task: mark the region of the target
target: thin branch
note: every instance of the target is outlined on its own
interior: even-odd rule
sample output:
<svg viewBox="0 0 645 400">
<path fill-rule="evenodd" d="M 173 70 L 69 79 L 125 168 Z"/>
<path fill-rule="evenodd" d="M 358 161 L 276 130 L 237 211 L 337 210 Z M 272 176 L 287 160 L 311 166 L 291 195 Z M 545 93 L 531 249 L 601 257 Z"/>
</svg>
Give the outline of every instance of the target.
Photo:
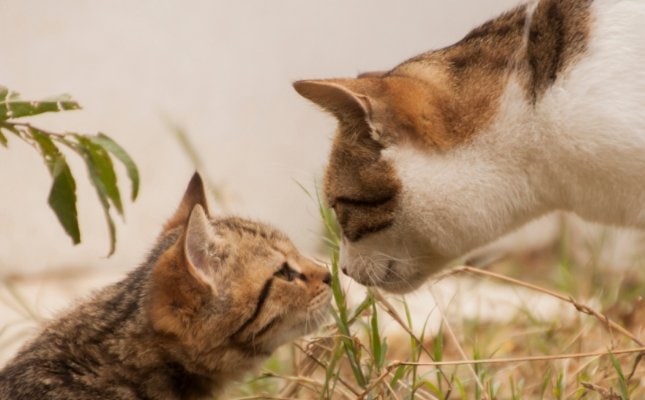
<svg viewBox="0 0 645 400">
<path fill-rule="evenodd" d="M 49 131 L 36 127 L 29 123 L 23 122 L 5 121 L 0 122 L 0 126 L 10 129 L 10 127 L 19 127 L 25 129 L 33 129 L 48 135 L 54 137 L 61 139 L 65 139 L 68 133 L 58 133 Z"/>
<path fill-rule="evenodd" d="M 566 354 L 546 356 L 533 356 L 509 358 L 486 359 L 466 360 L 441 361 L 419 362 L 411 362 L 397 361 L 390 364 L 386 367 L 384 372 L 368 385 L 364 391 L 357 398 L 362 399 L 382 381 L 394 369 L 402 365 L 413 366 L 429 366 L 433 367 L 484 364 L 497 364 L 542 361 L 546 361 L 564 359 L 596 357 L 606 356 L 611 354 L 616 355 L 620 355 L 637 353 L 645 351 L 645 347 L 630 349 L 621 349 L 609 351 L 604 351 Z"/>
<path fill-rule="evenodd" d="M 449 276 L 465 272 L 477 274 L 507 282 L 536 291 L 556 298 L 569 303 L 573 305 L 579 312 L 590 315 L 594 317 L 607 326 L 609 332 L 613 329 L 621 333 L 629 338 L 634 342 L 640 346 L 645 346 L 643 342 L 633 334 L 623 327 L 607 317 L 606 315 L 596 311 L 590 307 L 575 300 L 572 296 L 559 293 L 541 287 L 533 284 L 522 281 L 489 271 L 465 266 L 460 266 L 451 269 L 443 273 L 436 276 L 435 283 Z"/>
<path fill-rule="evenodd" d="M 606 351 L 587 352 L 540 356 L 512 357 L 506 358 L 480 359 L 470 360 L 464 360 L 417 362 L 394 362 L 386 368 L 395 368 L 401 365 L 432 366 L 444 366 L 486 364 L 492 364 L 515 363 L 523 362 L 546 361 L 564 359 L 598 357 L 611 355 L 621 355 L 639 353 L 645 351 L 645 347 L 639 347 L 631 349 L 621 349 Z"/>
<path fill-rule="evenodd" d="M 450 324 L 446 317 L 446 311 L 445 307 L 440 300 L 436 294 L 433 287 L 430 287 L 430 291 L 435 301 L 439 308 L 443 323 L 446 328 L 453 343 L 459 352 L 459 353 L 465 361 L 467 357 L 454 332 L 452 329 Z M 476 383 L 481 390 L 483 398 L 488 398 L 484 393 L 486 392 L 484 386 L 479 377 L 475 371 L 469 363 L 467 366 L 469 370 L 473 376 Z"/>
</svg>

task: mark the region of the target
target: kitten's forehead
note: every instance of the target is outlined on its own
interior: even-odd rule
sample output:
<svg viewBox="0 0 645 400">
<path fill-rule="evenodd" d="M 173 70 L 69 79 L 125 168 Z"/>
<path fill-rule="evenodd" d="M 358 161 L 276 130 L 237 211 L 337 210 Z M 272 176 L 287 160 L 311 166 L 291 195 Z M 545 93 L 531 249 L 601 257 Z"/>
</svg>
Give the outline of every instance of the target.
<svg viewBox="0 0 645 400">
<path fill-rule="evenodd" d="M 277 253 L 285 255 L 296 251 L 294 246 L 288 237 L 280 231 L 267 224 L 237 217 L 225 217 L 227 218 L 212 219 L 211 222 L 216 232 L 221 235 L 231 237 L 231 243 L 246 248 L 253 247 L 255 254 L 268 256 L 273 253 Z"/>
</svg>

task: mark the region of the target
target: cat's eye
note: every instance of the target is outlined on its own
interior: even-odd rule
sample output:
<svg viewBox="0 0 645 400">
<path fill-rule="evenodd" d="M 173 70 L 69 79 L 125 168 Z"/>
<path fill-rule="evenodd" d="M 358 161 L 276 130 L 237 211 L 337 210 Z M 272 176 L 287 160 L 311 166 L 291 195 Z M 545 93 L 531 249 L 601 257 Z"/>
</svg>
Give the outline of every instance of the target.
<svg viewBox="0 0 645 400">
<path fill-rule="evenodd" d="M 289 264 L 286 262 L 284 262 L 279 270 L 274 273 L 274 276 L 283 279 L 287 281 L 292 281 L 301 274 L 298 273 L 298 272 L 291 268 Z"/>
</svg>

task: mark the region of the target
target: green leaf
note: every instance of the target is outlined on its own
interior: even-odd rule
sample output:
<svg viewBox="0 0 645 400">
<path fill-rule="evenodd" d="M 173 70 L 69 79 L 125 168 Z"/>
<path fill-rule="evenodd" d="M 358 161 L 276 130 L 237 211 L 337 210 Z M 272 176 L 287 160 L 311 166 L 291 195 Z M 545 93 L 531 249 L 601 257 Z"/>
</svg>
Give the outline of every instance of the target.
<svg viewBox="0 0 645 400">
<path fill-rule="evenodd" d="M 5 131 L 5 135 L 8 132 L 13 134 L 19 138 L 22 138 L 21 134 L 16 127 L 16 126 L 10 123 L 4 122 L 0 122 L 0 128 Z"/>
<path fill-rule="evenodd" d="M 6 138 L 0 129 L 0 144 L 4 147 L 6 148 L 8 142 Z"/>
<path fill-rule="evenodd" d="M 110 157 L 106 150 L 89 139 L 81 135 L 74 135 L 79 144 L 78 150 L 84 158 L 90 176 L 90 180 L 96 190 L 99 199 L 103 208 L 106 221 L 108 225 L 110 241 L 110 248 L 107 256 L 109 257 L 114 253 L 116 244 L 116 232 L 114 222 L 110 213 L 110 203 L 112 203 L 122 217 L 123 215 L 123 210 L 116 177 Z"/>
<path fill-rule="evenodd" d="M 457 376 L 454 376 L 454 383 L 457 388 L 458 391 L 461 399 L 463 400 L 467 400 L 467 395 L 466 390 L 464 385 L 461 381 Z"/>
<path fill-rule="evenodd" d="M 427 380 L 424 380 L 419 384 L 420 388 L 422 386 L 424 387 L 432 393 L 439 398 L 444 398 L 445 396 L 441 389 L 439 388 L 431 382 Z"/>
<path fill-rule="evenodd" d="M 370 335 L 372 351 L 373 357 L 379 370 L 383 367 L 384 358 L 385 352 L 383 351 L 381 339 L 379 331 L 378 320 L 378 311 L 375 303 L 372 297 L 371 309 L 372 307 L 372 314 L 370 320 Z"/>
<path fill-rule="evenodd" d="M 24 129 L 24 133 L 31 136 L 38 146 L 45 162 L 53 179 L 48 198 L 48 203 L 56 215 L 59 221 L 68 235 L 72 240 L 74 244 L 79 244 L 81 239 L 76 206 L 76 184 L 64 156 L 55 145 L 48 135 L 36 129 L 30 127 Z"/>
<path fill-rule="evenodd" d="M 37 101 L 27 101 L 23 100 L 18 97 L 13 97 L 7 92 L 3 101 L 0 101 L 0 120 L 4 120 L 29 116 L 50 112 L 55 112 L 67 110 L 73 110 L 80 109 L 80 105 L 75 101 L 71 99 L 68 95 L 63 95 L 53 98 Z"/>
<path fill-rule="evenodd" d="M 107 256 L 108 257 L 114 254 L 116 247 L 116 231 L 113 219 L 109 212 L 109 208 L 104 205 L 103 210 L 104 208 L 104 213 L 106 221 L 108 228 L 110 243 L 110 247 Z M 104 204 L 102 200 L 103 205 Z"/>
<path fill-rule="evenodd" d="M 62 155 L 54 161 L 53 174 L 53 181 L 48 198 L 48 203 L 57 216 L 59 221 L 69 236 L 71 237 L 74 244 L 80 243 L 81 239 L 76 206 L 76 187 L 74 179 L 70 169 Z"/>
<path fill-rule="evenodd" d="M 444 350 L 443 335 L 443 322 L 440 326 L 434 341 L 433 348 L 433 360 L 438 361 L 442 361 L 443 359 Z"/>
<path fill-rule="evenodd" d="M 25 127 L 19 130 L 27 136 L 31 136 L 32 139 L 36 142 L 47 165 L 51 173 L 53 174 L 54 165 L 58 157 L 62 156 L 62 155 L 57 147 L 48 135 L 38 129 L 31 127 Z"/>
<path fill-rule="evenodd" d="M 621 400 L 629 400 L 629 392 L 627 380 L 626 380 L 624 375 L 620 364 L 616 357 L 609 351 L 609 355 L 612 365 L 616 371 L 621 394 Z"/>
<path fill-rule="evenodd" d="M 110 156 L 106 150 L 101 146 L 96 144 L 91 140 L 81 135 L 75 135 L 76 138 L 81 148 L 82 153 L 89 171 L 90 177 L 94 185 L 99 192 L 114 205 L 118 213 L 123 216 L 123 207 L 121 202 L 121 198 L 117 183 L 117 179 Z"/>
<path fill-rule="evenodd" d="M 403 378 L 407 369 L 409 369 L 408 366 L 404 365 L 399 365 L 395 370 L 393 374 L 391 375 L 393 376 L 390 382 L 390 386 L 395 387 L 396 387 L 397 382 Z"/>
<path fill-rule="evenodd" d="M 98 135 L 89 137 L 94 143 L 102 147 L 116 157 L 125 167 L 129 178 L 131 182 L 131 197 L 132 201 L 136 200 L 139 190 L 140 181 L 138 168 L 127 152 L 117 143 L 112 138 L 100 132 Z"/>
</svg>

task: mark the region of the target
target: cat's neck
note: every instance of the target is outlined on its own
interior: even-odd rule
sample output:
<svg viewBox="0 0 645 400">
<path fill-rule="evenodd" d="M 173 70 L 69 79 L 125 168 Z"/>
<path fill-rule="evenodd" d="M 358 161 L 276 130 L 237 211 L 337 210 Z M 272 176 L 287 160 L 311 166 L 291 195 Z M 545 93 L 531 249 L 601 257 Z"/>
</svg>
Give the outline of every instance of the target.
<svg viewBox="0 0 645 400">
<path fill-rule="evenodd" d="M 588 220 L 607 224 L 645 228 L 645 156 L 645 135 L 619 127 L 607 126 L 600 121 L 596 125 L 591 115 L 586 122 L 576 121 L 562 122 L 561 116 L 557 116 L 559 123 L 553 123 L 554 119 L 545 118 L 536 111 L 537 126 L 542 135 L 544 145 L 542 153 L 544 170 L 543 176 L 549 177 L 550 194 L 555 208 L 572 211 Z"/>
<path fill-rule="evenodd" d="M 529 212 L 519 220 L 527 221 L 544 212 L 555 210 L 571 211 L 588 220 L 614 225 L 645 228 L 645 180 L 643 174 L 645 170 L 645 133 L 625 125 L 619 125 L 611 110 L 594 112 L 595 108 L 603 103 L 598 99 L 588 99 L 588 108 L 580 107 L 581 99 L 572 98 L 571 89 L 555 90 L 538 104 L 530 105 L 522 102 L 519 86 L 510 81 L 499 118 L 489 134 L 482 136 L 482 142 L 494 141 L 498 152 L 502 147 L 505 153 L 500 156 L 508 159 L 507 163 L 518 171 L 523 171 L 524 175 L 516 173 L 518 181 L 529 185 L 530 191 L 517 191 L 531 207 Z"/>
</svg>

